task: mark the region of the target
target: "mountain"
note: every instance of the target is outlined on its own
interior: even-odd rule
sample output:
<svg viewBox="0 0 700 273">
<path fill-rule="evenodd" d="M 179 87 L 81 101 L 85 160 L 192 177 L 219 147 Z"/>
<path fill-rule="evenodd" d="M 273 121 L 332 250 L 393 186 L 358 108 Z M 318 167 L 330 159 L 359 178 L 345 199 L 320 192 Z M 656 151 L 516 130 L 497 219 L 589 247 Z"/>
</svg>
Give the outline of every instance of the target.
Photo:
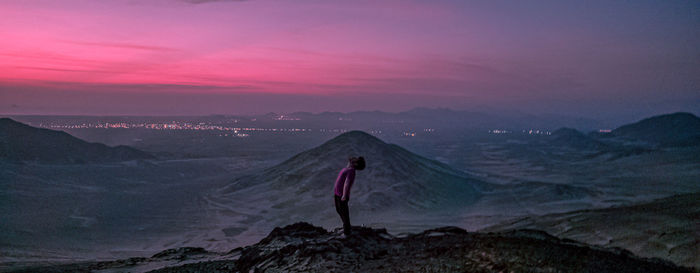
<svg viewBox="0 0 700 273">
<path fill-rule="evenodd" d="M 390 235 L 386 229 L 375 229 L 364 227 L 353 227 L 353 234 L 346 238 L 341 237 L 339 231 L 331 232 L 304 222 L 276 228 L 256 244 L 221 253 L 209 252 L 204 249 L 190 247 L 165 250 L 150 257 L 139 257 L 122 260 L 21 268 L 13 272 L 151 272 L 169 273 L 192 272 L 617 272 L 694 272 L 690 269 L 681 267 L 660 259 L 642 259 L 622 249 L 596 247 L 570 240 L 562 240 L 541 231 L 531 230 L 519 230 L 497 233 L 468 233 L 463 229 L 448 226 L 398 237 Z"/>
<path fill-rule="evenodd" d="M 71 164 L 80 163 L 113 162 L 140 159 L 150 159 L 154 157 L 145 152 L 125 146 L 110 147 L 100 143 L 90 143 L 74 137 L 65 132 L 32 127 L 8 118 L 0 118 L 0 160 L 17 161 L 34 161 L 44 163 Z"/>
<path fill-rule="evenodd" d="M 436 226 L 437 222 L 432 222 L 425 217 L 449 216 L 454 218 L 481 198 L 482 192 L 490 190 L 491 185 L 439 162 L 422 157 L 396 145 L 386 143 L 376 137 L 361 131 L 352 131 L 340 135 L 316 147 L 296 155 L 277 165 L 255 173 L 236 178 L 230 184 L 207 195 L 204 206 L 209 207 L 210 222 L 217 226 L 226 236 L 219 240 L 229 240 L 234 243 L 253 243 L 248 238 L 260 238 L 259 230 L 267 230 L 274 227 L 300 221 L 314 222 L 330 228 L 340 222 L 333 203 L 333 187 L 339 171 L 347 165 L 349 156 L 363 156 L 368 164 L 365 170 L 357 171 L 350 197 L 350 217 L 352 222 L 383 226 L 411 231 Z"/>
<path fill-rule="evenodd" d="M 673 196 L 642 204 L 591 210 L 582 210 L 570 212 L 523 218 L 510 222 L 490 227 L 481 231 L 505 231 L 524 228 L 542 230 L 562 238 L 569 238 L 587 243 L 609 247 L 621 247 L 643 257 L 656 257 L 670 260 L 681 265 L 700 268 L 700 235 L 699 231 L 700 207 L 700 193 L 692 193 Z"/>
<path fill-rule="evenodd" d="M 700 145 L 700 118 L 690 113 L 681 112 L 677 113 L 656 116 L 648 118 L 632 124 L 622 126 L 612 131 L 614 136 L 644 141 L 649 143 L 667 146 L 691 146 Z"/>
<path fill-rule="evenodd" d="M 560 146 L 564 146 L 581 149 L 600 149 L 605 147 L 605 144 L 594 139 L 590 137 L 575 129 L 569 128 L 560 128 L 552 133 L 550 142 L 548 143 Z"/>
<path fill-rule="evenodd" d="M 327 199 L 331 198 L 333 185 L 339 171 L 347 165 L 347 159 L 351 156 L 364 156 L 367 162 L 367 169 L 357 172 L 356 181 L 353 187 L 351 197 L 352 201 L 359 209 L 382 210 L 389 208 L 430 209 L 463 207 L 475 201 L 480 195 L 479 188 L 488 185 L 437 161 L 428 159 L 408 151 L 396 145 L 386 143 L 376 137 L 361 131 L 352 131 L 340 135 L 315 148 L 296 155 L 282 163 L 256 174 L 238 178 L 219 192 L 225 195 L 245 191 L 246 197 L 257 196 L 266 200 L 274 200 L 270 207 L 285 207 L 291 204 L 298 208 L 305 207 L 315 209 L 326 204 Z"/>
</svg>

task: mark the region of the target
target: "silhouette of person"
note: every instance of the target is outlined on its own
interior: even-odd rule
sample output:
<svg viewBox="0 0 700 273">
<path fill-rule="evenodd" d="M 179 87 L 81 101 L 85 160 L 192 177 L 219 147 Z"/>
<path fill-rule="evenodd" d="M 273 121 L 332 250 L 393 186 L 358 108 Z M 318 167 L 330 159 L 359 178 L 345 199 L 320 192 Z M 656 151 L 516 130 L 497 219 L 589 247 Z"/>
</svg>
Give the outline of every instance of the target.
<svg viewBox="0 0 700 273">
<path fill-rule="evenodd" d="M 343 223 L 343 231 L 346 237 L 351 234 L 351 226 L 349 216 L 349 210 L 348 203 L 350 196 L 350 190 L 354 182 L 356 170 L 363 170 L 365 167 L 365 162 L 364 158 L 360 156 L 361 157 L 350 157 L 348 160 L 348 165 L 340 171 L 334 185 L 334 193 L 335 207 L 337 212 L 340 216 Z"/>
</svg>

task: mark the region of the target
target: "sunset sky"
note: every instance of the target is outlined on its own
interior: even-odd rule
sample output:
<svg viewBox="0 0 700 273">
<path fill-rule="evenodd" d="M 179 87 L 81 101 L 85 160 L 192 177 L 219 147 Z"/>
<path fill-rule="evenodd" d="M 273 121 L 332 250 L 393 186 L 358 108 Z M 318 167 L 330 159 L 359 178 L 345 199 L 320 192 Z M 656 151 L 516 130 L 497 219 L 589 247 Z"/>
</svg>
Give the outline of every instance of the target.
<svg viewBox="0 0 700 273">
<path fill-rule="evenodd" d="M 415 107 L 450 107 L 456 109 L 513 110 L 534 113 L 555 113 L 586 116 L 643 115 L 674 111 L 700 112 L 700 1 L 362 1 L 286 1 L 136 0 L 88 1 L 66 0 L 56 1 L 2 0 L 0 10 L 0 114 L 237 114 L 302 111 L 406 110 Z"/>
</svg>

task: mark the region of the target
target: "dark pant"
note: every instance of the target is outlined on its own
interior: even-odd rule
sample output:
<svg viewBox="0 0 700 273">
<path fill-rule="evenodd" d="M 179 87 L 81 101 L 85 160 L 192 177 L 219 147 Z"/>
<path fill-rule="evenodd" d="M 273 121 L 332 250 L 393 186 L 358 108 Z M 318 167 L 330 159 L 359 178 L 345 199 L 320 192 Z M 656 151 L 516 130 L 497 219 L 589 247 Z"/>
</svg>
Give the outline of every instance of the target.
<svg viewBox="0 0 700 273">
<path fill-rule="evenodd" d="M 348 200 L 344 201 L 342 201 L 340 196 L 334 195 L 335 203 L 335 207 L 337 212 L 340 216 L 342 221 L 343 221 L 343 230 L 346 235 L 349 235 L 351 230 L 349 215 Z"/>
</svg>

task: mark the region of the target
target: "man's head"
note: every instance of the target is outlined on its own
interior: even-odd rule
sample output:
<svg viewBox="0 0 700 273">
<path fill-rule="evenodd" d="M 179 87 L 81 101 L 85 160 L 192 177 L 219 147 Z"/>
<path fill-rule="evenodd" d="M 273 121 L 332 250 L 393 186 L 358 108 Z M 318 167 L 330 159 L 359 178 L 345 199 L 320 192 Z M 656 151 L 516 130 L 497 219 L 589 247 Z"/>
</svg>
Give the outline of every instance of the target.
<svg viewBox="0 0 700 273">
<path fill-rule="evenodd" d="M 366 166 L 365 160 L 364 157 L 360 156 L 361 157 L 351 157 L 349 158 L 349 162 L 352 167 L 353 168 L 357 170 L 363 170 Z"/>
</svg>

